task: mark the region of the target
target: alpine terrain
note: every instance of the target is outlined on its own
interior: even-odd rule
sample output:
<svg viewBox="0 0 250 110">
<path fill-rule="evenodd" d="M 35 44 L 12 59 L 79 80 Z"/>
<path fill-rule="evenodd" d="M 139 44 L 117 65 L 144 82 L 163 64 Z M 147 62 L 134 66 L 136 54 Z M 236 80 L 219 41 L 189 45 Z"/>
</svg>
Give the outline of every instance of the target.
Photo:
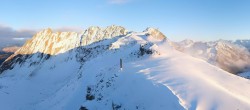
<svg viewBox="0 0 250 110">
<path fill-rule="evenodd" d="M 0 110 L 103 110 L 197 110 L 250 110 L 250 80 L 236 75 L 234 75 L 243 72 L 247 72 L 249 65 L 246 61 L 249 61 L 250 55 L 246 48 L 241 48 L 225 41 L 220 41 L 212 43 L 195 43 L 191 41 L 187 41 L 180 43 L 173 42 L 157 29 L 149 28 L 142 32 L 137 32 L 129 31 L 122 27 L 113 25 L 105 28 L 95 27 L 90 27 L 81 33 L 73 32 L 54 32 L 50 29 L 46 29 L 36 34 L 19 49 L 2 63 L 0 70 Z M 120 59 L 122 65 L 120 69 Z"/>
<path fill-rule="evenodd" d="M 249 71 L 250 73 L 250 52 L 249 50 L 250 40 L 241 40 L 231 41 L 221 40 L 209 42 L 197 42 L 190 40 L 183 40 L 185 41 L 177 42 L 173 42 L 175 48 L 180 51 L 183 52 L 192 56 L 206 61 L 213 65 L 214 65 L 224 70 L 237 75 L 247 78 L 249 78 L 250 76 Z"/>
</svg>

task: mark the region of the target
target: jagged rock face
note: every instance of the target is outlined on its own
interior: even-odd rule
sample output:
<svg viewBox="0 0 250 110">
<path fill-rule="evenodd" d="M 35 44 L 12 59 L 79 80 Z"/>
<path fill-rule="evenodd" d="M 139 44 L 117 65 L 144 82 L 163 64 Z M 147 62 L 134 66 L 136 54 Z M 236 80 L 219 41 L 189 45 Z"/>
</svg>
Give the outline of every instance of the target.
<svg viewBox="0 0 250 110">
<path fill-rule="evenodd" d="M 31 39 L 26 42 L 21 49 L 20 49 L 14 54 L 29 54 L 42 53 L 54 55 L 66 51 L 75 47 L 75 46 L 79 46 L 79 44 L 80 38 L 76 32 L 59 32 L 53 33 L 51 29 L 47 29 L 38 33 Z"/>
<path fill-rule="evenodd" d="M 157 29 L 153 28 L 148 28 L 143 32 L 146 32 L 149 37 L 153 37 L 153 38 L 158 40 L 162 40 L 166 39 L 166 36 Z"/>
<path fill-rule="evenodd" d="M 103 29 L 99 27 L 91 27 L 86 30 L 85 31 L 81 36 L 81 43 L 80 41 L 81 46 L 84 46 L 92 43 L 98 41 L 105 39 L 109 39 L 115 37 L 123 35 L 126 35 L 127 34 L 127 30 L 123 27 L 119 26 L 115 26 L 113 25 L 109 27 L 108 27 L 104 29 Z"/>
<path fill-rule="evenodd" d="M 124 35 L 128 32 L 123 27 L 117 26 L 111 26 L 104 29 L 97 27 L 91 27 L 86 30 L 81 34 L 79 34 L 75 32 L 59 32 L 53 33 L 51 29 L 47 29 L 40 32 L 35 35 L 32 39 L 27 41 L 21 49 L 14 54 L 33 54 L 38 52 L 53 55 L 59 54 L 69 50 L 80 46 L 84 46 L 104 39 L 109 39 L 116 36 Z"/>
<path fill-rule="evenodd" d="M 70 50 L 76 49 L 83 46 L 86 46 L 95 42 L 102 41 L 100 40 L 110 39 L 114 37 L 117 37 L 122 36 L 127 34 L 127 30 L 124 28 L 120 26 L 115 26 L 113 25 L 106 28 L 95 27 L 91 27 L 87 29 L 82 33 L 81 34 L 74 32 L 55 32 L 55 33 L 50 29 L 49 28 L 42 31 L 33 36 L 33 38 L 29 40 L 17 51 L 12 55 L 6 59 L 2 66 L 0 68 L 0 73 L 8 69 L 12 69 L 17 62 L 15 61 L 22 59 L 20 60 L 24 61 L 28 58 L 24 56 L 28 56 L 36 54 L 42 54 L 42 56 L 46 57 L 45 59 L 48 57 L 62 53 L 64 53 Z M 44 60 L 44 58 L 43 57 L 39 58 Z"/>
</svg>

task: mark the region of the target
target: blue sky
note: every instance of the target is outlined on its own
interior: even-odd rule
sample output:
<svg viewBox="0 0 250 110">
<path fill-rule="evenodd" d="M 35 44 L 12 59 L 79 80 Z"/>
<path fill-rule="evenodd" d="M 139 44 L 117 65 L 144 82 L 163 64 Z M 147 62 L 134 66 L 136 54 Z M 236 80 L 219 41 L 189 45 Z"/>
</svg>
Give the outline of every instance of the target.
<svg viewBox="0 0 250 110">
<path fill-rule="evenodd" d="M 40 30 L 48 27 L 55 28 L 86 28 L 90 26 L 99 26 L 103 27 L 114 24 L 126 27 L 128 30 L 141 31 L 148 27 L 153 27 L 158 28 L 170 39 L 178 41 L 183 39 L 206 40 L 231 39 L 250 39 L 250 0 L 0 0 L 0 25 L 8 26 L 15 30 Z"/>
</svg>

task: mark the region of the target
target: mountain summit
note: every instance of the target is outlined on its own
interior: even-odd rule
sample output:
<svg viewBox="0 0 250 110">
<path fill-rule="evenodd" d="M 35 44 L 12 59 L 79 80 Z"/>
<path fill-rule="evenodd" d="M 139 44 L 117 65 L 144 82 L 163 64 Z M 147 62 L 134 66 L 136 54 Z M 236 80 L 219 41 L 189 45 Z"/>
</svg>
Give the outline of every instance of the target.
<svg viewBox="0 0 250 110">
<path fill-rule="evenodd" d="M 56 55 L 60 53 L 63 53 L 69 50 L 80 46 L 84 46 L 92 43 L 95 42 L 106 39 L 110 39 L 117 36 L 126 35 L 127 31 L 124 27 L 118 26 L 113 25 L 103 29 L 99 27 L 91 27 L 85 30 L 81 33 L 79 34 L 75 32 L 57 32 L 53 33 L 53 31 L 49 28 L 37 33 L 34 37 L 26 42 L 22 48 L 15 53 L 16 54 L 31 54 L 36 53 L 38 52 L 52 55 Z"/>
<path fill-rule="evenodd" d="M 54 33 L 51 29 L 44 30 L 38 33 L 13 55 L 0 66 L 0 109 L 9 110 L 18 109 L 31 110 L 29 109 L 44 110 L 111 110 L 127 109 L 132 110 L 171 110 L 196 109 L 207 110 L 216 109 L 220 110 L 237 109 L 241 109 L 246 110 L 250 108 L 250 81 L 225 71 L 202 60 L 187 55 L 176 50 L 174 46 L 178 46 L 165 37 L 158 29 L 149 28 L 142 32 L 128 32 L 125 28 L 118 26 L 111 26 L 106 28 L 90 27 L 80 34 L 73 32 L 58 32 Z M 122 62 L 123 68 L 119 69 Z"/>
</svg>

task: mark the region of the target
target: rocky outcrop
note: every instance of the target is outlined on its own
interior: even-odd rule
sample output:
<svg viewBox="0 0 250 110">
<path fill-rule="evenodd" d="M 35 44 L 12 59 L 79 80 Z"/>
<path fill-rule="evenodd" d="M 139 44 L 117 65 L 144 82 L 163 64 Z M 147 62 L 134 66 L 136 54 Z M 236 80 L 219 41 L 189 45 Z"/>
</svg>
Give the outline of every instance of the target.
<svg viewBox="0 0 250 110">
<path fill-rule="evenodd" d="M 26 56 L 31 56 L 36 54 L 41 55 L 46 57 L 45 59 L 48 57 L 69 51 L 69 50 L 76 49 L 83 46 L 86 46 L 95 42 L 96 42 L 107 39 L 111 39 L 111 38 L 123 36 L 127 34 L 127 30 L 120 26 L 118 26 L 113 25 L 105 28 L 95 27 L 91 27 L 87 29 L 81 33 L 73 32 L 54 32 L 49 28 L 35 34 L 32 39 L 28 40 L 22 47 L 9 57 L 5 60 L 0 68 L 0 73 L 1 73 L 7 69 L 12 69 L 13 65 L 17 63 L 16 61 L 22 60 L 26 61 Z M 43 57 L 39 58 L 44 60 L 44 59 Z M 42 60 L 37 59 L 40 61 Z"/>
<path fill-rule="evenodd" d="M 36 53 L 38 52 L 47 54 L 54 55 L 65 52 L 69 50 L 80 46 L 84 46 L 101 40 L 108 39 L 118 36 L 124 35 L 127 33 L 126 29 L 120 26 L 115 26 L 113 25 L 106 28 L 95 27 L 91 27 L 87 29 L 82 33 L 81 34 L 74 32 L 54 32 L 49 28 L 42 31 L 38 33 L 31 39 L 26 42 L 21 49 L 16 52 L 15 54 L 31 54 Z"/>
<path fill-rule="evenodd" d="M 80 38 L 76 32 L 57 32 L 53 33 L 53 31 L 49 28 L 40 32 L 33 36 L 33 38 L 27 41 L 15 54 L 32 54 L 40 52 L 41 53 L 49 54 L 53 55 L 64 52 L 75 47 L 79 41 L 80 39 Z"/>
<path fill-rule="evenodd" d="M 83 46 L 90 44 L 94 42 L 100 41 L 101 40 L 108 39 L 119 36 L 125 35 L 127 34 L 127 30 L 124 27 L 112 25 L 113 26 L 106 27 L 108 28 L 103 29 L 99 27 L 91 27 L 84 31 L 82 35 L 81 36 L 81 40 L 80 45 Z"/>
<path fill-rule="evenodd" d="M 157 29 L 153 28 L 148 28 L 143 32 L 146 32 L 147 36 L 149 36 L 149 38 L 153 38 L 158 40 L 162 40 L 166 39 L 166 36 L 161 32 Z"/>
</svg>

